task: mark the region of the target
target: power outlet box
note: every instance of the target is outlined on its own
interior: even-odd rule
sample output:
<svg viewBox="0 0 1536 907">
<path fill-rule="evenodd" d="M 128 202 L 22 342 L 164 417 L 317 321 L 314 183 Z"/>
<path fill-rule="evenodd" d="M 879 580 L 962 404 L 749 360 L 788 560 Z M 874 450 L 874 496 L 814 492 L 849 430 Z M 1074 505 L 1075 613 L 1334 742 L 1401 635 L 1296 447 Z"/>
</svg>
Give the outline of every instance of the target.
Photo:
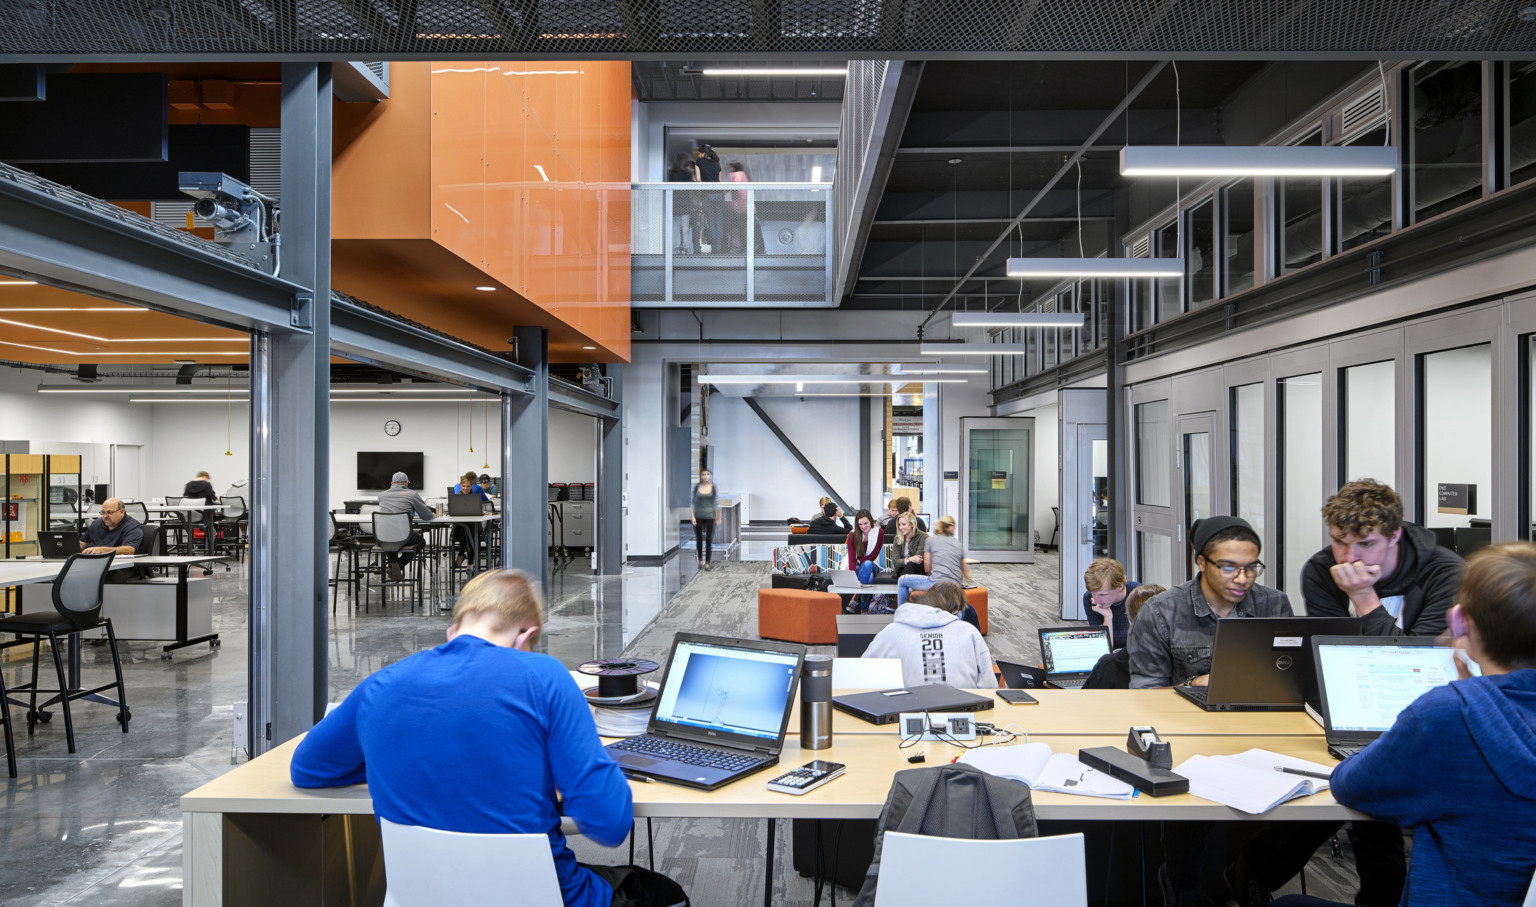
<svg viewBox="0 0 1536 907">
<path fill-rule="evenodd" d="M 905 712 L 900 714 L 898 725 L 903 741 L 914 739 L 929 741 L 949 742 L 954 740 L 969 741 L 976 739 L 975 714 L 968 712 Z"/>
<path fill-rule="evenodd" d="M 233 706 L 233 747 L 236 752 L 244 751 L 248 753 L 250 749 L 248 711 L 248 702 L 235 702 Z"/>
</svg>

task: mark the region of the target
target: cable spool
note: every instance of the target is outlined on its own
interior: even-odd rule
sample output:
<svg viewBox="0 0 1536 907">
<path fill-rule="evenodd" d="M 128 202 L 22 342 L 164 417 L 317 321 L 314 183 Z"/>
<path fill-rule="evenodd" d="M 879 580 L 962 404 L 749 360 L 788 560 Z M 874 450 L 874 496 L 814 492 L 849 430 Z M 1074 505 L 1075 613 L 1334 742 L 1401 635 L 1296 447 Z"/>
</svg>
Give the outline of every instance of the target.
<svg viewBox="0 0 1536 907">
<path fill-rule="evenodd" d="M 641 680 L 642 676 L 659 670 L 659 663 L 646 659 L 615 659 L 594 661 L 579 665 L 577 672 L 598 677 L 598 686 L 584 689 L 583 691 L 590 705 L 621 709 L 649 708 L 658 696 L 657 690 Z"/>
</svg>

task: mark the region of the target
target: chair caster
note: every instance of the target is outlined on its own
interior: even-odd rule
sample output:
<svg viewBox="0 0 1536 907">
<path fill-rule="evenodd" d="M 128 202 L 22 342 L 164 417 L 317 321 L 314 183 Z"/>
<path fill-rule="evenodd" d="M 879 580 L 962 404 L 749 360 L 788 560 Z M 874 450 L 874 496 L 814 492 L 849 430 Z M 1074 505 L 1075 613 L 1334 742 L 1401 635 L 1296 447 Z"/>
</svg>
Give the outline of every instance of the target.
<svg viewBox="0 0 1536 907">
<path fill-rule="evenodd" d="M 171 661 L 173 656 L 171 652 L 167 651 L 163 651 L 160 656 L 160 660 Z"/>
<path fill-rule="evenodd" d="M 215 639 L 210 641 L 210 646 L 214 648 L 218 648 L 222 646 L 222 639 Z"/>
<path fill-rule="evenodd" d="M 123 712 L 119 712 L 115 717 L 116 720 L 126 726 L 127 722 L 131 721 L 132 717 L 131 709 L 127 709 L 126 712 L 127 720 L 125 721 Z"/>
<path fill-rule="evenodd" d="M 34 720 L 40 723 L 48 723 L 52 717 L 52 712 L 48 710 L 38 710 L 34 713 L 30 711 L 27 716 L 29 720 Z"/>
</svg>

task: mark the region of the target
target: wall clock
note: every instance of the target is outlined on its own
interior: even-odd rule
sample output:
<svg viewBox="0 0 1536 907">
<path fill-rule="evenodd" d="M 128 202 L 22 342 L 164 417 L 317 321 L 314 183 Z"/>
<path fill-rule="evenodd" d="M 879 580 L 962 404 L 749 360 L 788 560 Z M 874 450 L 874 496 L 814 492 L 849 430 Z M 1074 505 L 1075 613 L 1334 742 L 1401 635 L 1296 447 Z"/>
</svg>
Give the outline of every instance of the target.
<svg viewBox="0 0 1536 907">
<path fill-rule="evenodd" d="M 387 435 L 392 437 L 398 435 L 401 430 L 401 422 L 391 419 L 384 424 L 384 430 Z"/>
</svg>

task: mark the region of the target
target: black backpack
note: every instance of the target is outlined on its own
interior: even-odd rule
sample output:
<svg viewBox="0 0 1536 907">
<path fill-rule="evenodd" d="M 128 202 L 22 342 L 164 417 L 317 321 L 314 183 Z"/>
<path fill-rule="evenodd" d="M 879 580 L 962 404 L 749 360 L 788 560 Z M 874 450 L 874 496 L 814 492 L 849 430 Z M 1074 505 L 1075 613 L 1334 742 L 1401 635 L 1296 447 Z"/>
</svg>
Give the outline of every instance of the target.
<svg viewBox="0 0 1536 907">
<path fill-rule="evenodd" d="M 946 837 L 977 839 L 1013 839 L 1039 836 L 1028 785 L 995 776 L 962 762 L 896 772 L 888 797 L 877 822 L 873 860 L 853 907 L 872 907 L 875 900 L 884 832 L 890 831 Z"/>
</svg>

